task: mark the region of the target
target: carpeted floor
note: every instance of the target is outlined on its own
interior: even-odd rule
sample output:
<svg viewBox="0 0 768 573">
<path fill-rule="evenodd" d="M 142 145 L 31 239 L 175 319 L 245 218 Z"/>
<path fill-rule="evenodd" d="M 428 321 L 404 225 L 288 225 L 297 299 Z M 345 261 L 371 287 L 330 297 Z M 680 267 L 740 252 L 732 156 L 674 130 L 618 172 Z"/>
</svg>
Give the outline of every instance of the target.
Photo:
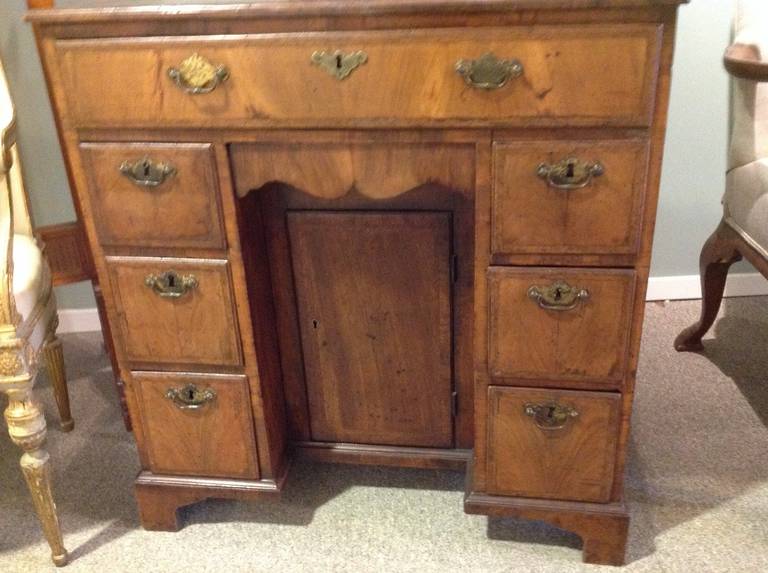
<svg viewBox="0 0 768 573">
<path fill-rule="evenodd" d="M 76 430 L 68 435 L 57 431 L 55 410 L 47 380 L 41 379 L 37 387 L 50 421 L 49 448 L 55 464 L 55 490 L 66 544 L 72 555 L 69 572 L 141 572 L 380 571 L 545 571 L 549 572 L 594 571 L 598 568 L 580 564 L 579 538 L 542 524 L 465 515 L 462 510 L 463 473 L 304 464 L 295 466 L 282 501 L 255 503 L 210 500 L 181 512 L 186 527 L 177 534 L 146 532 L 139 528 L 131 485 L 139 464 L 131 436 L 123 430 L 107 363 L 98 334 L 64 336 Z M 627 478 L 627 497 L 632 516 L 627 572 L 765 572 L 768 565 L 768 298 L 728 299 L 706 346 L 706 355 L 677 355 L 670 346 L 676 333 L 696 318 L 698 302 L 648 304 Z M 53 570 L 17 464 L 18 453 L 6 438 L 0 440 L 0 573 Z"/>
</svg>

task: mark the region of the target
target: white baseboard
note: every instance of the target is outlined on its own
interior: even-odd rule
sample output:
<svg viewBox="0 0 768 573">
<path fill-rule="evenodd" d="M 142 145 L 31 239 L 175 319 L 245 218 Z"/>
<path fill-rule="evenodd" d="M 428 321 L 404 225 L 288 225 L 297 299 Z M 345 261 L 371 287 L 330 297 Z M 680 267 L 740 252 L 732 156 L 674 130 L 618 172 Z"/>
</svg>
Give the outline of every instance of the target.
<svg viewBox="0 0 768 573">
<path fill-rule="evenodd" d="M 673 276 L 651 277 L 649 280 L 646 301 L 697 299 L 701 298 L 700 280 L 698 275 L 687 275 L 683 276 Z M 101 330 L 97 309 L 93 308 L 59 310 L 60 325 L 58 331 L 61 334 L 97 331 Z M 758 273 L 740 273 L 729 275 L 726 287 L 725 296 L 730 297 L 768 295 L 768 281 Z"/>
<path fill-rule="evenodd" d="M 650 277 L 646 297 L 647 301 L 701 299 L 700 279 L 699 275 L 687 275 L 683 276 Z M 725 292 L 725 297 L 734 297 L 768 295 L 768 280 L 758 273 L 736 273 L 728 276 Z"/>
<path fill-rule="evenodd" d="M 82 309 L 59 309 L 58 313 L 59 319 L 59 325 L 57 332 L 63 334 L 84 332 L 101 331 L 101 326 L 97 309 L 95 308 L 86 308 Z"/>
</svg>

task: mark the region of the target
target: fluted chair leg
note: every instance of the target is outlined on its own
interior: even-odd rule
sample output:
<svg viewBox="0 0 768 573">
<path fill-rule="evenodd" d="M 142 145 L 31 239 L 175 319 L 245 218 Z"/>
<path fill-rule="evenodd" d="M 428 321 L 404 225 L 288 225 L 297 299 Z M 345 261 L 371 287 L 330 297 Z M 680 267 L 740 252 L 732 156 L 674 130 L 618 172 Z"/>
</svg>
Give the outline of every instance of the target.
<svg viewBox="0 0 768 573">
<path fill-rule="evenodd" d="M 60 417 L 60 424 L 62 431 L 67 432 L 71 431 L 74 427 L 74 421 L 71 414 L 69 395 L 67 385 L 62 343 L 53 332 L 46 341 L 43 350 L 44 359 L 51 380 Z"/>
<path fill-rule="evenodd" d="M 57 566 L 64 566 L 68 561 L 68 553 L 64 546 L 51 487 L 51 474 L 49 454 L 43 447 L 47 431 L 44 417 L 32 394 L 31 379 L 28 386 L 7 391 L 9 402 L 5 415 L 11 438 L 23 451 L 20 464 L 32 498 L 35 510 L 41 523 L 44 535 L 51 549 L 53 563 Z"/>
</svg>

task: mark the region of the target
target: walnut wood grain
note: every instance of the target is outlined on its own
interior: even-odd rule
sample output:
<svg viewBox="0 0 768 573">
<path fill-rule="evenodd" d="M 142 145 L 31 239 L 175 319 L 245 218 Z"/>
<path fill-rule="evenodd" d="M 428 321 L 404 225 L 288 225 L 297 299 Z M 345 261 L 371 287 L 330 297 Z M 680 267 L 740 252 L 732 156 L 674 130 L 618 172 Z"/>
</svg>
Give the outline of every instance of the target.
<svg viewBox="0 0 768 573">
<path fill-rule="evenodd" d="M 198 375 L 134 372 L 132 376 L 138 397 L 150 468 L 155 473 L 257 479 L 259 475 L 255 452 L 254 432 L 248 400 L 248 385 L 245 376 Z M 215 398 L 198 409 L 180 409 L 166 395 L 169 389 L 182 388 L 191 383 L 202 389 L 210 389 L 215 392 Z"/>
<path fill-rule="evenodd" d="M 576 533 L 583 540 L 583 558 L 585 563 L 620 566 L 624 564 L 629 524 L 629 515 L 623 503 L 592 503 L 531 499 L 495 496 L 477 492 L 469 492 L 465 499 L 464 509 L 468 513 L 475 513 L 499 517 L 512 517 L 547 522 L 556 527 Z"/>
<path fill-rule="evenodd" d="M 39 227 L 35 228 L 35 234 L 44 246 L 45 255 L 51 270 L 53 285 L 57 286 L 94 279 L 95 275 L 86 238 L 81 224 L 77 222 L 66 223 Z"/>
<path fill-rule="evenodd" d="M 592 29 L 587 33 L 582 28 L 486 29 L 480 34 L 472 30 L 303 34 L 229 39 L 225 36 L 197 40 L 175 39 L 66 40 L 58 43 L 58 57 L 72 118 L 77 126 L 151 126 L 163 121 L 163 125 L 253 126 L 273 122 L 337 125 L 341 121 L 359 121 L 382 124 L 445 121 L 458 122 L 481 119 L 486 123 L 535 122 L 541 119 L 598 124 L 609 120 L 631 125 L 648 125 L 659 43 L 657 26 L 629 25 Z M 520 60 L 527 71 L 522 78 L 514 79 L 499 90 L 470 89 L 454 69 L 458 60 L 478 58 L 489 51 L 501 58 Z M 189 97 L 165 73 L 194 53 L 199 53 L 214 65 L 226 66 L 231 78 L 205 96 Z M 341 82 L 309 61 L 316 50 L 365 51 L 369 60 Z"/>
<path fill-rule="evenodd" d="M 383 142 L 326 142 L 314 144 L 308 142 L 300 146 L 276 142 L 256 145 L 234 145 L 231 151 L 233 168 L 237 175 L 237 194 L 242 196 L 271 182 L 279 181 L 314 197 L 331 200 L 343 197 L 353 189 L 362 196 L 378 200 L 390 199 L 426 184 L 432 184 L 458 190 L 472 190 L 473 184 L 474 148 L 467 144 L 403 143 Z"/>
<path fill-rule="evenodd" d="M 89 186 L 100 243 L 105 247 L 129 247 L 189 249 L 221 249 L 225 247 L 211 146 L 207 144 L 100 144 L 86 143 L 80 147 L 89 177 Z M 120 167 L 125 162 L 132 163 L 146 158 L 156 164 L 168 164 L 177 171 L 157 187 L 144 187 L 133 182 L 121 172 Z"/>
<path fill-rule="evenodd" d="M 618 424 L 621 400 L 620 394 L 520 388 L 489 387 L 488 482 L 488 494 L 580 501 L 605 502 L 610 500 L 615 462 Z M 534 418 L 526 414 L 525 407 L 530 404 L 535 405 L 555 404 L 573 409 L 578 415 L 566 420 L 563 427 L 558 429 L 543 429 L 538 427 Z"/>
<path fill-rule="evenodd" d="M 474 448 L 466 510 L 544 520 L 582 535 L 585 561 L 618 564 L 624 560 L 628 517 L 620 502 L 660 176 L 678 1 L 670 0 L 378 0 L 358 2 L 292 0 L 287 2 L 258 1 L 247 6 L 148 7 L 117 10 L 45 10 L 32 15 L 72 184 L 104 293 L 106 312 L 118 333 L 127 301 L 140 299 L 110 281 L 115 263 L 165 256 L 229 261 L 230 299 L 209 320 L 210 304 L 199 321 L 232 333 L 238 349 L 236 363 L 146 363 L 131 361 L 124 338 L 116 336 L 116 355 L 134 420 L 143 412 L 129 368 L 196 371 L 199 375 L 246 374 L 260 480 L 141 474 L 136 485 L 143 525 L 147 528 L 176 529 L 176 507 L 208 497 L 254 497 L 280 490 L 287 469 L 287 442 L 323 460 L 420 466 L 450 462 L 462 448 Z M 460 401 L 453 428 L 455 449 L 311 442 L 297 314 L 286 211 L 299 210 L 443 211 L 451 214 L 451 247 L 458 255 L 458 277 L 451 292 L 453 374 Z M 602 390 L 594 400 L 613 399 L 617 429 L 600 433 L 596 445 L 615 439 L 612 476 L 600 480 L 603 504 L 489 495 L 489 424 L 507 423 L 507 416 L 491 421 L 488 386 L 532 392 Z M 172 240 L 157 246 L 102 246 L 94 217 L 102 199 L 91 197 L 80 144 L 137 144 L 210 144 L 214 150 L 216 183 L 226 242 L 218 248 L 181 247 Z M 584 280 L 615 275 L 616 281 L 592 286 L 610 304 L 572 332 L 576 347 L 560 346 L 564 361 L 557 363 L 542 345 L 527 353 L 514 351 L 515 332 L 490 336 L 518 320 L 523 301 L 506 302 L 510 316 L 499 322 L 486 277 L 490 265 L 493 273 L 539 273 L 543 278 L 570 272 Z M 542 196 L 520 196 L 513 180 L 533 176 L 514 163 L 526 153 L 525 145 L 542 153 L 599 150 L 615 164 L 601 184 L 613 190 L 580 219 L 570 219 L 575 201 L 542 202 Z M 460 48 L 462 57 L 476 57 L 490 49 L 521 59 L 526 73 L 501 90 L 478 93 L 452 71 Z M 166 69 L 195 50 L 236 72 L 209 96 L 189 98 L 168 81 Z M 341 83 L 309 63 L 307 49 L 368 50 L 369 61 Z M 141 423 L 134 430 L 142 467 L 150 467 L 148 438 Z M 525 332 L 531 340 L 546 339 L 556 328 L 538 320 Z M 60 0 L 60 7 L 111 5 L 108 0 Z M 580 317 L 553 321 L 566 331 Z M 514 210 L 528 213 L 532 221 L 514 221 Z M 508 155 L 492 157 L 493 141 Z M 530 229 L 549 226 L 544 240 Z M 501 462 L 499 476 L 516 468 Z M 511 340 L 514 359 L 505 350 Z"/>
<path fill-rule="evenodd" d="M 311 435 L 317 441 L 432 447 L 451 447 L 453 443 L 451 403 L 452 384 L 450 290 L 450 221 L 447 213 L 382 213 L 300 212 L 288 213 L 288 232 L 290 241 L 309 404 Z"/>
<path fill-rule="evenodd" d="M 116 330 L 127 362 L 137 368 L 161 367 L 181 370 L 190 366 L 204 368 L 208 366 L 237 367 L 242 363 L 240 344 L 232 297 L 229 269 L 226 261 L 150 258 L 110 257 L 107 261 L 109 282 L 115 299 L 117 322 Z M 178 299 L 159 297 L 144 281 L 149 274 L 159 275 L 173 269 L 180 275 L 194 275 L 199 285 Z"/>
<path fill-rule="evenodd" d="M 110 22 L 128 19 L 137 21 L 156 20 L 172 21 L 180 16 L 204 16 L 208 18 L 233 19 L 251 17 L 304 17 L 352 14 L 383 16 L 393 13 L 407 14 L 424 12 L 445 17 L 452 13 L 512 11 L 558 11 L 617 8 L 621 9 L 667 7 L 686 3 L 690 0 L 342 0 L 254 0 L 237 5 L 237 11 L 216 4 L 232 4 L 232 0 L 209 0 L 208 5 L 201 5 L 198 0 L 26 0 L 30 8 L 52 8 L 55 4 L 61 10 L 50 10 L 30 13 L 28 18 L 34 22 Z"/>
<path fill-rule="evenodd" d="M 528 141 L 495 141 L 494 146 L 494 173 L 492 249 L 495 255 L 534 254 L 557 254 L 560 261 L 568 260 L 568 255 L 603 254 L 635 254 L 639 247 L 642 209 L 648 161 L 647 140 L 606 140 L 590 142 L 579 139 L 575 141 L 552 140 Z M 604 174 L 594 177 L 584 188 L 566 190 L 549 185 L 547 180 L 537 175 L 537 167 L 542 164 L 552 165 L 569 158 L 588 163 L 600 162 L 604 170 Z"/>
<path fill-rule="evenodd" d="M 626 373 L 628 332 L 631 324 L 631 310 L 635 289 L 635 277 L 632 271 L 622 270 L 551 269 L 492 267 L 488 273 L 490 327 L 489 334 L 489 371 L 494 380 L 516 383 L 515 379 L 536 379 L 540 384 L 548 380 L 567 388 L 568 382 L 588 380 L 604 384 L 607 388 L 620 386 Z M 527 294 L 531 286 L 545 288 L 557 281 L 563 281 L 575 288 L 588 290 L 589 298 L 576 304 L 574 309 L 560 311 L 543 309 Z"/>
</svg>

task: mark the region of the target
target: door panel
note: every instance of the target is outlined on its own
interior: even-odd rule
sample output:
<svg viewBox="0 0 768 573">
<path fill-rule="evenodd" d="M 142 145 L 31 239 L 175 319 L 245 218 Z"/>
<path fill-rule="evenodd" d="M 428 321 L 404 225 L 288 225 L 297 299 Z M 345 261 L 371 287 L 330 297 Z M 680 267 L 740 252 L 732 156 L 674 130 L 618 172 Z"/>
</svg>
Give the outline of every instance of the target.
<svg viewBox="0 0 768 573">
<path fill-rule="evenodd" d="M 287 217 L 309 405 L 312 439 L 321 441 L 450 448 L 453 444 L 451 405 L 452 379 L 451 369 L 450 242 L 451 219 L 448 213 L 360 212 L 327 212 L 293 211 Z"/>
</svg>

